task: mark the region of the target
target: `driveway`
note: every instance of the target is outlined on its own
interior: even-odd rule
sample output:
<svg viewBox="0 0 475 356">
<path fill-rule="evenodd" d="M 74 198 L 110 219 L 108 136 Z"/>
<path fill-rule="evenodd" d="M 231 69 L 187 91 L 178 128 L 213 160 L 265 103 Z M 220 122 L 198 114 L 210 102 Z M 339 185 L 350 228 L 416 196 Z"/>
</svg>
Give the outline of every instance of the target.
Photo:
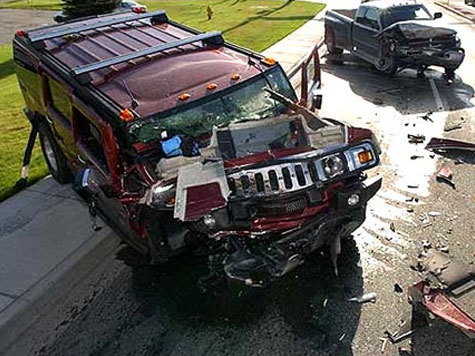
<svg viewBox="0 0 475 356">
<path fill-rule="evenodd" d="M 19 29 L 29 29 L 52 23 L 53 21 L 53 15 L 56 11 L 34 10 L 4 9 L 0 9 L 0 45 L 11 43 L 14 33 Z"/>
</svg>

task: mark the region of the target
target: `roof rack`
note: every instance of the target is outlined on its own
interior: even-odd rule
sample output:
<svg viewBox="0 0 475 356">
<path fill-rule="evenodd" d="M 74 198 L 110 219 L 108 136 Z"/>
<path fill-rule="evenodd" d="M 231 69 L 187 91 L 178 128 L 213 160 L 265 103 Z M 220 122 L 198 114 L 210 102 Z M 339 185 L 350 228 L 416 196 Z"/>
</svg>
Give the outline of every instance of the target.
<svg viewBox="0 0 475 356">
<path fill-rule="evenodd" d="M 105 27 L 142 19 L 151 18 L 152 23 L 157 23 L 168 22 L 168 18 L 165 11 L 156 11 L 151 13 L 139 14 L 140 15 L 134 14 L 127 16 L 122 16 L 109 19 L 110 15 L 108 16 L 98 17 L 96 21 L 92 23 L 88 20 L 88 24 L 65 28 L 60 28 L 55 31 L 44 32 L 37 35 L 33 32 L 28 34 L 27 36 L 33 44 L 49 39 L 55 38 L 78 33 L 103 27 Z M 101 21 L 102 17 L 106 20 Z"/>
<path fill-rule="evenodd" d="M 195 43 L 200 41 L 204 44 L 213 45 L 221 45 L 225 42 L 220 31 L 213 31 L 188 37 L 180 40 L 171 42 L 156 46 L 147 48 L 131 53 L 109 58 L 98 62 L 85 65 L 74 68 L 69 72 L 73 75 L 76 76 L 80 83 L 85 84 L 91 80 L 89 73 L 118 64 L 142 57 L 158 53 L 185 45 Z"/>
</svg>

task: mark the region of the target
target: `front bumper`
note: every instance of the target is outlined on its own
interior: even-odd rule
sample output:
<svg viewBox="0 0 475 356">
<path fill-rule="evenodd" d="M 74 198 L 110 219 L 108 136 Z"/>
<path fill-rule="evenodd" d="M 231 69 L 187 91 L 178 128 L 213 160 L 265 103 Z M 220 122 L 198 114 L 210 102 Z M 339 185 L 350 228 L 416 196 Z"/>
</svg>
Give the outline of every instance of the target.
<svg viewBox="0 0 475 356">
<path fill-rule="evenodd" d="M 269 278 L 281 277 L 304 262 L 306 256 L 324 245 L 332 245 L 336 239 L 349 235 L 361 225 L 365 219 L 366 205 L 369 199 L 373 197 L 380 188 L 382 181 L 381 177 L 377 177 L 334 191 L 331 196 L 330 205 L 326 212 L 316 215 L 311 222 L 297 230 L 280 234 L 257 243 L 257 247 L 247 245 L 245 240 L 241 239 L 234 252 L 227 257 L 224 263 L 224 270 L 228 278 L 252 285 L 256 283 L 251 275 L 259 272 Z M 360 199 L 356 205 L 348 205 L 348 197 L 355 194 L 359 195 Z"/>
<path fill-rule="evenodd" d="M 465 56 L 465 52 L 463 48 L 445 49 L 429 48 L 412 48 L 403 48 L 398 51 L 398 60 L 407 66 L 414 67 L 426 66 L 427 67 L 433 65 L 442 67 L 452 71 L 456 70 L 460 66 L 463 61 Z"/>
</svg>

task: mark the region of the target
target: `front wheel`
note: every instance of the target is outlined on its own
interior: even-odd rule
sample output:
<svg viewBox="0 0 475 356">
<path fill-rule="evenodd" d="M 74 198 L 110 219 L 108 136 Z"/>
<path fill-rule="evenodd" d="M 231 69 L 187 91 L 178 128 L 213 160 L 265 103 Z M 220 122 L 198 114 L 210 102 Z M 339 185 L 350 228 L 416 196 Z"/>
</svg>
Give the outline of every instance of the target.
<svg viewBox="0 0 475 356">
<path fill-rule="evenodd" d="M 69 183 L 71 180 L 71 173 L 67 165 L 67 162 L 65 157 L 58 145 L 54 136 L 48 125 L 44 122 L 41 122 L 38 127 L 39 135 L 40 142 L 44 158 L 50 171 L 52 175 L 58 182 L 62 184 Z"/>
<path fill-rule="evenodd" d="M 395 74 L 397 70 L 397 66 L 395 58 L 391 56 L 386 56 L 381 58 L 380 58 L 376 64 L 375 63 L 375 68 L 380 72 L 389 75 L 393 75 Z"/>
</svg>

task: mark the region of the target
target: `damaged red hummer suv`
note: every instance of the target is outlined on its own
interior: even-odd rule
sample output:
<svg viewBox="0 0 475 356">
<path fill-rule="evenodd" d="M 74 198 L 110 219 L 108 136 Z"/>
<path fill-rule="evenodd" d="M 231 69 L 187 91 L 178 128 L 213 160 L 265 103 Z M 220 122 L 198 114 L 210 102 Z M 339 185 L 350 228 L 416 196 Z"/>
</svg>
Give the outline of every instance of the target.
<svg viewBox="0 0 475 356">
<path fill-rule="evenodd" d="M 371 131 L 348 126 L 335 120 L 320 118 L 309 106 L 319 103 L 318 89 L 320 71 L 317 50 L 311 57 L 302 75 L 300 103 L 288 78 L 278 63 L 259 54 L 226 42 L 219 32 L 201 33 L 170 20 L 163 11 L 144 14 L 123 14 L 89 18 L 29 31 L 18 31 L 14 40 L 14 54 L 18 78 L 26 104 L 25 112 L 33 127 L 30 141 L 34 142 L 34 132 L 38 130 L 45 159 L 53 176 L 62 184 L 73 179 L 73 188 L 86 200 L 93 215 L 97 213 L 129 244 L 155 263 L 163 263 L 187 248 L 209 256 L 228 278 L 253 286 L 261 286 L 267 281 L 281 276 L 305 261 L 305 256 L 325 245 L 331 246 L 334 264 L 340 251 L 340 239 L 347 236 L 364 222 L 366 203 L 381 186 L 381 178 L 366 179 L 364 172 L 379 164 L 379 149 Z M 21 176 L 27 177 L 26 163 Z"/>
</svg>

